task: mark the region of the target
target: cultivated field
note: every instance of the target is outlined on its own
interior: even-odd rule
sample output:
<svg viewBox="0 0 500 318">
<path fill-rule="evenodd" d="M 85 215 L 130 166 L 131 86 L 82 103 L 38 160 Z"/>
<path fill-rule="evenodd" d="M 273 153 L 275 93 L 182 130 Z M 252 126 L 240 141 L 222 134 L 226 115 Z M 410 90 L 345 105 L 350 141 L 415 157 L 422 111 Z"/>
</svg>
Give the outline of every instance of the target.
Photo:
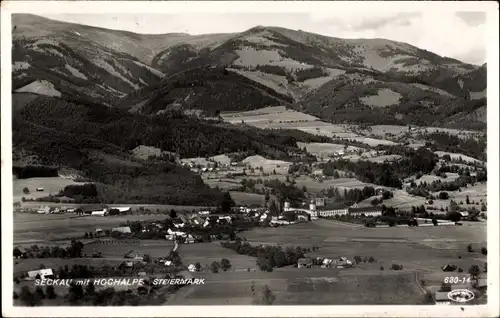
<svg viewBox="0 0 500 318">
<path fill-rule="evenodd" d="M 424 175 L 420 178 L 414 181 L 414 182 L 418 185 L 424 182 L 429 183 L 431 183 L 435 181 L 448 182 L 452 182 L 458 179 L 459 175 L 456 173 L 446 173 L 446 178 L 444 178 L 434 175 Z"/>
<path fill-rule="evenodd" d="M 483 164 L 485 163 L 479 160 L 462 154 L 446 152 L 442 151 L 435 151 L 435 154 L 441 157 L 445 155 L 449 155 L 451 158 L 452 159 L 459 160 L 461 157 L 463 161 L 468 162 L 475 163 L 479 163 Z"/>
<path fill-rule="evenodd" d="M 60 190 L 63 190 L 67 185 L 78 184 L 82 184 L 68 178 L 58 177 L 45 177 L 43 178 L 38 178 L 16 179 L 13 180 L 13 202 L 19 201 L 20 202 L 23 196 L 27 199 L 34 199 L 49 196 L 49 194 L 54 195 L 58 194 Z M 25 194 L 23 190 L 26 186 L 29 190 L 29 194 Z M 44 191 L 37 192 L 36 189 L 40 187 L 44 189 Z"/>
<path fill-rule="evenodd" d="M 205 285 L 192 285 L 175 297 L 175 304 L 184 305 L 203 305 L 216 304 L 239 305 L 261 304 L 263 287 L 267 284 L 276 299 L 273 304 L 280 305 L 312 305 L 369 304 L 422 304 L 424 292 L 416 282 L 415 274 L 406 272 L 379 272 L 350 274 L 346 271 L 341 271 L 333 269 L 277 269 L 273 273 L 259 272 L 206 274 Z"/>
<path fill-rule="evenodd" d="M 230 191 L 230 194 L 233 199 L 234 200 L 236 205 L 254 205 L 252 204 L 260 205 L 264 204 L 265 198 L 265 196 L 261 194 L 251 193 L 236 191 Z"/>
<path fill-rule="evenodd" d="M 486 223 L 469 222 L 461 226 L 440 226 L 409 228 L 405 227 L 381 228 L 370 228 L 331 220 L 321 219 L 312 223 L 300 224 L 270 229 L 259 228 L 242 234 L 251 244 L 276 244 L 282 246 L 288 244 L 300 245 L 305 247 L 320 246 L 319 252 L 312 253 L 311 256 L 321 256 L 335 259 L 342 256 L 352 258 L 356 256 L 367 257 L 372 256 L 377 260 L 377 264 L 362 264 L 369 269 L 378 269 L 381 265 L 388 269 L 393 263 L 402 264 L 405 269 L 421 271 L 441 271 L 440 267 L 448 263 L 454 264 L 468 269 L 470 265 L 485 262 L 486 258 L 480 253 L 466 253 L 466 246 L 470 243 L 474 245 L 479 252 L 481 246 L 486 246 Z M 457 258 L 462 255 L 462 259 Z"/>
<path fill-rule="evenodd" d="M 83 238 L 84 233 L 90 231 L 94 232 L 96 228 L 100 228 L 104 230 L 113 228 L 128 220 L 132 221 L 139 220 L 162 220 L 168 216 L 162 215 L 135 215 L 113 216 L 104 217 L 100 216 L 77 216 L 73 213 L 63 214 L 43 214 L 21 213 L 14 213 L 14 243 L 20 243 L 33 244 L 41 242 L 46 242 L 59 239 L 63 239 L 81 236 Z"/>
<path fill-rule="evenodd" d="M 249 268 L 252 270 L 256 268 L 256 258 L 249 256 L 238 254 L 232 250 L 221 247 L 219 242 L 209 242 L 211 243 L 181 244 L 180 243 L 178 250 L 183 262 L 186 266 L 198 262 L 199 262 L 203 268 L 205 265 L 209 266 L 213 261 L 219 262 L 224 258 L 228 259 L 232 265 L 229 271 L 245 271 Z"/>
<path fill-rule="evenodd" d="M 371 186 L 375 188 L 387 188 L 385 187 L 376 185 L 362 182 L 354 178 L 350 178 L 326 179 L 321 182 L 315 180 L 307 176 L 301 176 L 295 179 L 296 185 L 297 187 L 301 188 L 305 186 L 308 192 L 316 193 L 322 190 L 325 190 L 331 187 L 339 188 L 340 190 L 347 189 L 361 189 L 367 186 Z"/>
</svg>

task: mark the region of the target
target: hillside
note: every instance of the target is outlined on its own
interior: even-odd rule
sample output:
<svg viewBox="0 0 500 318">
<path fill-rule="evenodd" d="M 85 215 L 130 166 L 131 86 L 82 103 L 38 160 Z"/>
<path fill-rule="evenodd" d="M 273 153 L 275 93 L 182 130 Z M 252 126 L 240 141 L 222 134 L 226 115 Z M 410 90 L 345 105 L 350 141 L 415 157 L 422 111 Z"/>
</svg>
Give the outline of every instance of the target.
<svg viewBox="0 0 500 318">
<path fill-rule="evenodd" d="M 247 156 L 259 154 L 271 159 L 292 161 L 309 156 L 296 146 L 297 142 L 329 142 L 329 138 L 314 136 L 306 133 L 255 129 L 211 122 L 173 112 L 153 117 L 135 114 L 116 108 L 108 108 L 101 105 L 52 97 L 21 94 L 12 94 L 16 107 L 13 113 L 13 162 L 15 167 L 38 166 L 75 169 L 81 177 L 100 183 L 108 201 L 131 201 L 139 203 L 150 201 L 183 204 L 208 204 L 218 200 L 221 194 L 206 187 L 200 177 L 176 165 L 177 160 L 166 156 L 154 159 L 136 159 L 134 153 L 139 146 L 155 147 L 174 154 L 181 158 L 214 156 L 223 153 L 240 156 Z"/>
<path fill-rule="evenodd" d="M 475 129 L 483 129 L 486 125 L 486 118 L 484 114 L 486 107 L 486 98 L 470 99 L 453 96 L 445 90 L 418 82 L 414 82 L 410 79 L 402 77 L 374 72 L 352 70 L 323 85 L 316 91 L 305 96 L 295 107 L 299 110 L 334 123 L 353 123 L 398 125 L 441 126 L 452 128 Z"/>
<path fill-rule="evenodd" d="M 430 118 L 435 125 L 457 128 L 481 129 L 485 127 L 486 65 L 476 66 L 438 55 L 405 43 L 381 39 L 344 39 L 275 27 L 258 26 L 241 33 L 200 35 L 176 34 L 145 35 L 60 22 L 31 15 L 14 15 L 13 88 L 18 91 L 72 99 L 90 100 L 145 114 L 157 114 L 172 109 L 203 111 L 210 116 L 223 111 L 242 111 L 282 105 L 301 110 L 328 121 L 373 124 L 386 124 L 427 123 Z"/>
</svg>

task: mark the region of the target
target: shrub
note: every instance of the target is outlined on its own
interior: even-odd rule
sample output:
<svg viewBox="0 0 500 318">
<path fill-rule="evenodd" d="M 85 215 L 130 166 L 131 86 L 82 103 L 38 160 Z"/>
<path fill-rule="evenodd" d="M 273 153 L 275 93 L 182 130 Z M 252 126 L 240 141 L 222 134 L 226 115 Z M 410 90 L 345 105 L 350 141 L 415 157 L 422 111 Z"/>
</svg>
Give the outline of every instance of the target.
<svg viewBox="0 0 500 318">
<path fill-rule="evenodd" d="M 472 277 L 472 278 L 476 279 L 480 272 L 478 265 L 472 265 L 469 269 L 469 273 Z"/>
<path fill-rule="evenodd" d="M 463 270 L 460 266 L 458 269 L 459 274 L 460 273 L 464 271 Z"/>
<path fill-rule="evenodd" d="M 218 273 L 219 271 L 219 267 L 220 267 L 218 263 L 219 262 L 213 261 L 215 262 L 212 262 L 210 267 L 212 272 L 214 273 Z"/>
<path fill-rule="evenodd" d="M 443 282 L 440 287 L 439 291 L 442 292 L 447 292 L 451 291 L 451 285 Z"/>
<path fill-rule="evenodd" d="M 444 200 L 450 199 L 449 198 L 449 194 L 446 192 L 443 191 L 439 193 L 439 199 Z"/>
<path fill-rule="evenodd" d="M 223 258 L 220 263 L 220 265 L 223 270 L 223 271 L 227 271 L 230 267 L 231 269 L 231 264 L 229 260 L 224 258 Z"/>
</svg>

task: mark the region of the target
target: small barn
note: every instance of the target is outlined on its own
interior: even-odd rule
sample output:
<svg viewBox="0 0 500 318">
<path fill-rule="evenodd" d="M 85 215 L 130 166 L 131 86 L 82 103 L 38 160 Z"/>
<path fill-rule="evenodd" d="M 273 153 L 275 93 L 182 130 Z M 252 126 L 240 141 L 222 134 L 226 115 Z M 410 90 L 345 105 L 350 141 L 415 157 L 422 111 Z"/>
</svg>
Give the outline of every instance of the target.
<svg viewBox="0 0 500 318">
<path fill-rule="evenodd" d="M 41 269 L 30 271 L 28 271 L 28 277 L 31 279 L 41 279 L 50 278 L 54 276 L 52 269 L 48 268 L 50 269 Z"/>
<path fill-rule="evenodd" d="M 129 233 L 131 233 L 131 231 L 130 227 L 126 226 L 128 227 L 116 227 L 112 229 L 112 232 Z"/>
<path fill-rule="evenodd" d="M 301 258 L 298 260 L 297 267 L 300 268 L 311 268 L 313 264 L 313 263 L 312 259 L 308 258 Z"/>
</svg>

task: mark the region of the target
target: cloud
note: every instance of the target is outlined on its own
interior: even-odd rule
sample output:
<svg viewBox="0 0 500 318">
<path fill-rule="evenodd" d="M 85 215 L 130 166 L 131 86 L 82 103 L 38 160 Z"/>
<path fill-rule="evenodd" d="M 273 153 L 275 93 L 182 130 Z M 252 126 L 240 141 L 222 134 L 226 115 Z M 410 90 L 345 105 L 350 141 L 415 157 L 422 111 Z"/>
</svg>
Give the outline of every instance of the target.
<svg viewBox="0 0 500 318">
<path fill-rule="evenodd" d="M 486 21 L 486 13 L 484 12 L 456 12 L 456 16 L 463 20 L 466 24 L 472 27 L 475 27 L 484 24 Z"/>
<path fill-rule="evenodd" d="M 352 30 L 356 31 L 373 30 L 377 30 L 393 24 L 405 26 L 411 25 L 411 21 L 412 19 L 420 16 L 421 14 L 417 12 L 402 12 L 395 15 L 390 16 L 386 17 L 380 17 L 366 18 L 362 19 L 359 23 L 352 26 Z"/>
<path fill-rule="evenodd" d="M 486 48 L 484 47 L 476 47 L 464 53 L 456 54 L 456 58 L 461 61 L 465 61 L 469 63 L 477 65 L 481 65 L 486 62 L 487 56 Z"/>
</svg>

